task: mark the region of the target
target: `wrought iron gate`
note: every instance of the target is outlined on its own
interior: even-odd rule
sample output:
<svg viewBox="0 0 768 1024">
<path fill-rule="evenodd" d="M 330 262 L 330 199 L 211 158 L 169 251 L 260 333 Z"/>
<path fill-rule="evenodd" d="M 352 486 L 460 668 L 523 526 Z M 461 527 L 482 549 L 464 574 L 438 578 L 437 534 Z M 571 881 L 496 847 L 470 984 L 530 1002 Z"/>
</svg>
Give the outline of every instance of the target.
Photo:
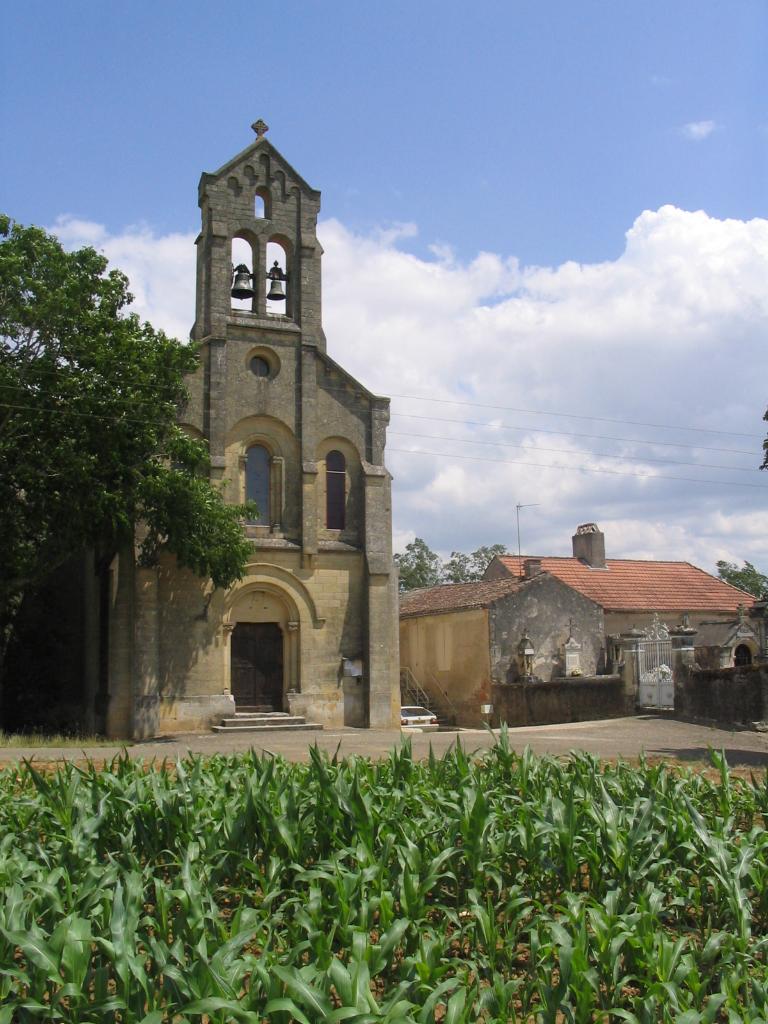
<svg viewBox="0 0 768 1024">
<path fill-rule="evenodd" d="M 643 631 L 644 635 L 638 644 L 637 663 L 639 685 L 638 690 L 638 702 L 641 707 L 661 709 L 674 709 L 674 684 L 672 664 L 672 653 L 668 627 L 655 614 L 651 625 Z"/>
</svg>

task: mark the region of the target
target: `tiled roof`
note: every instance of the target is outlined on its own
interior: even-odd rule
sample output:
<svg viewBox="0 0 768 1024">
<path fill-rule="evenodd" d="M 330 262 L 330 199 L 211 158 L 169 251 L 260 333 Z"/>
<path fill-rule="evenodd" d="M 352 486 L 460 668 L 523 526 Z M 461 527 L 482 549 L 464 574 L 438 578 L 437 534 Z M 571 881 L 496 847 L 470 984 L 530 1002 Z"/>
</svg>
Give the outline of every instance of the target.
<svg viewBox="0 0 768 1024">
<path fill-rule="evenodd" d="M 445 584 L 411 591 L 400 595 L 400 618 L 444 613 L 466 609 L 487 607 L 499 598 L 518 590 L 524 585 L 521 581 L 513 579 L 498 579 L 464 584 Z"/>
<path fill-rule="evenodd" d="M 592 568 L 574 557 L 540 557 L 541 568 L 610 611 L 696 611 L 711 610 L 736 612 L 740 603 L 749 608 L 755 601 L 754 597 L 716 578 L 687 562 L 676 562 L 606 559 L 606 569 Z M 523 575 L 526 556 L 513 556 L 500 556 L 500 561 L 515 578 Z"/>
</svg>

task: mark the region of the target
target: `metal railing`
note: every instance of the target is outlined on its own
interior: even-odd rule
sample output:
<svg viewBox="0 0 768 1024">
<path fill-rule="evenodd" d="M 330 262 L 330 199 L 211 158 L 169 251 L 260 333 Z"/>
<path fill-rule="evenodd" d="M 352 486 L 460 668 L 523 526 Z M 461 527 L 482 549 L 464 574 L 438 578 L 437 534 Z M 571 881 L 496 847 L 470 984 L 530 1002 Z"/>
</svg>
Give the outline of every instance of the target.
<svg viewBox="0 0 768 1024">
<path fill-rule="evenodd" d="M 400 676 L 401 702 L 404 704 L 411 704 L 421 706 L 427 706 L 430 698 L 426 691 L 422 688 L 409 666 L 401 668 Z"/>
<path fill-rule="evenodd" d="M 445 690 L 440 684 L 432 672 L 429 673 L 431 677 L 431 685 L 430 690 L 426 690 L 416 677 L 410 667 L 406 666 L 401 669 L 400 678 L 402 703 L 410 703 L 428 708 L 433 711 L 440 718 L 451 720 L 454 725 L 458 720 L 458 711 Z"/>
</svg>

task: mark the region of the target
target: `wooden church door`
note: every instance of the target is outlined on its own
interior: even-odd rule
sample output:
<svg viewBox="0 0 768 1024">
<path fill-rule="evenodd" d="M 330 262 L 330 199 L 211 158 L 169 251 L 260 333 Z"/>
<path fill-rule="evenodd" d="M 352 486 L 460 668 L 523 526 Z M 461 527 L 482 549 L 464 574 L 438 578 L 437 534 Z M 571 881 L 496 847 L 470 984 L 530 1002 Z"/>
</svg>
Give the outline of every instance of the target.
<svg viewBox="0 0 768 1024">
<path fill-rule="evenodd" d="M 252 623 L 242 622 L 236 624 L 231 641 L 231 679 L 232 693 L 237 707 L 253 707 L 279 711 L 283 711 L 283 635 L 278 623 Z"/>
</svg>

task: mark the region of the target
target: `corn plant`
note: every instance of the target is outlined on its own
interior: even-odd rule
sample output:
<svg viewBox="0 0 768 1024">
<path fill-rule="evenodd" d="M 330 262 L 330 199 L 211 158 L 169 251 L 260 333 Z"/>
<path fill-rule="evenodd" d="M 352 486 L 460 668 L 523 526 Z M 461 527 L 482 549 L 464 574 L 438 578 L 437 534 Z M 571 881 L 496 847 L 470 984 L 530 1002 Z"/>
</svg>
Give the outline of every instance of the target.
<svg viewBox="0 0 768 1024">
<path fill-rule="evenodd" d="M 117 1024 L 384 1022 L 627 1021 L 631 1022 L 768 1021 L 768 839 L 768 788 L 764 778 L 736 779 L 721 754 L 713 754 L 714 777 L 657 764 L 609 765 L 581 753 L 562 760 L 514 753 L 504 732 L 495 747 L 474 757 L 458 746 L 443 757 L 417 762 L 407 743 L 380 762 L 326 755 L 313 747 L 306 765 L 254 753 L 142 765 L 120 756 L 106 768 L 66 766 L 46 773 L 27 763 L 0 772 L 0 1024 L 52 1021 Z"/>
</svg>

